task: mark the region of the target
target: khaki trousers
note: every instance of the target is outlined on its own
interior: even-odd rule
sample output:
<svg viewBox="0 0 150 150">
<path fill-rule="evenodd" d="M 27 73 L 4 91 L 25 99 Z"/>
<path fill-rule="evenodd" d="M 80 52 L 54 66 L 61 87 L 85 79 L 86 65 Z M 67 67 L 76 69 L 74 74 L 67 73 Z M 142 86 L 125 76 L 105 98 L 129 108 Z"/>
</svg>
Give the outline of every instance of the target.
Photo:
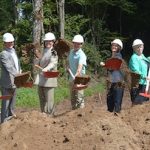
<svg viewBox="0 0 150 150">
<path fill-rule="evenodd" d="M 40 103 L 41 112 L 44 112 L 48 114 L 52 114 L 54 111 L 54 88 L 52 87 L 44 87 L 38 86 L 38 91 Z"/>
<path fill-rule="evenodd" d="M 85 106 L 84 101 L 84 90 L 75 90 L 74 87 L 74 83 L 72 82 L 69 83 L 70 91 L 70 96 L 72 109 L 83 108 L 84 108 L 84 104 Z"/>
</svg>

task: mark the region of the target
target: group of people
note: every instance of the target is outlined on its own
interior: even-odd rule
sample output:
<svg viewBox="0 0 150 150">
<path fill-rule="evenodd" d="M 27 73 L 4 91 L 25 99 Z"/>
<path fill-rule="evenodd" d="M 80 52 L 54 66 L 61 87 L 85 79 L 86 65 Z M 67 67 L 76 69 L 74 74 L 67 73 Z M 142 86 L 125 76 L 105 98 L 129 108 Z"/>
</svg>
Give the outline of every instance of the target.
<svg viewBox="0 0 150 150">
<path fill-rule="evenodd" d="M 2 100 L 1 113 L 1 123 L 7 121 L 16 116 L 14 112 L 14 109 L 16 101 L 16 85 L 14 84 L 14 80 L 17 75 L 21 73 L 21 69 L 19 59 L 14 48 L 14 36 L 10 33 L 6 33 L 3 35 L 4 49 L 0 54 L 1 76 L 0 80 L 1 92 L 2 95 L 11 95 L 11 98 L 5 98 Z M 54 44 L 56 39 L 54 34 L 50 32 L 45 34 L 43 41 L 44 41 L 44 47 L 42 55 L 37 55 L 36 61 L 36 65 L 40 66 L 40 69 L 36 77 L 35 82 L 38 88 L 38 92 L 40 103 L 41 112 L 49 114 L 53 114 L 55 106 L 54 101 L 54 90 L 57 85 L 57 78 L 48 78 L 44 76 L 43 72 L 52 71 L 57 71 L 58 57 L 57 53 L 54 48 Z M 69 75 L 69 85 L 71 98 L 71 103 L 72 109 L 83 108 L 85 107 L 84 96 L 84 90 L 79 90 L 74 88 L 74 81 L 76 76 L 86 74 L 87 58 L 83 50 L 82 51 L 82 46 L 84 43 L 84 39 L 82 35 L 79 34 L 74 36 L 72 41 L 73 45 L 73 49 L 70 50 L 68 58 L 68 64 L 67 68 Z M 148 99 L 138 94 L 145 91 L 147 80 L 150 80 L 148 75 L 150 60 L 143 55 L 144 43 L 139 39 L 134 40 L 132 47 L 133 49 L 133 54 L 130 59 L 129 64 L 129 69 L 134 72 L 140 75 L 139 86 L 137 87 L 133 87 L 130 89 L 131 95 L 131 100 L 133 104 L 140 104 L 148 100 Z M 121 110 L 122 101 L 124 92 L 124 72 L 120 69 L 116 70 L 108 69 L 109 86 L 107 94 L 107 105 L 108 111 L 118 114 Z M 112 58 L 117 58 L 123 60 L 121 53 L 121 51 L 123 48 L 123 42 L 119 39 L 114 39 L 111 43 Z M 101 66 L 105 66 L 105 62 L 101 62 Z"/>
<path fill-rule="evenodd" d="M 133 53 L 129 61 L 128 68 L 130 72 L 125 72 L 120 66 L 120 69 L 108 69 L 108 82 L 107 101 L 107 108 L 109 112 L 114 112 L 115 115 L 118 115 L 120 113 L 121 109 L 124 92 L 125 84 L 130 84 L 132 83 L 127 83 L 126 77 L 126 73 L 130 73 L 130 74 L 134 73 L 138 75 L 139 77 L 139 79 L 138 86 L 131 86 L 129 90 L 130 92 L 132 105 L 142 104 L 142 103 L 147 101 L 150 99 L 146 97 L 140 94 L 140 93 L 144 93 L 146 90 L 146 86 L 149 81 L 150 81 L 150 77 L 148 75 L 149 70 L 150 60 L 144 56 L 143 52 L 144 48 L 144 44 L 142 40 L 140 39 L 135 39 L 132 45 Z M 121 51 L 123 48 L 123 44 L 121 40 L 120 39 L 116 39 L 111 42 L 111 48 L 112 54 L 111 58 L 117 58 L 123 60 L 121 53 Z M 100 63 L 101 66 L 105 66 L 105 63 L 103 62 Z M 132 79 L 135 80 L 137 79 Z"/>
<path fill-rule="evenodd" d="M 15 105 L 16 101 L 16 88 L 17 88 L 14 82 L 16 76 L 21 73 L 21 69 L 19 59 L 14 48 L 14 36 L 10 33 L 5 33 L 3 36 L 4 48 L 2 52 L 0 54 L 1 76 L 0 80 L 1 92 L 2 95 L 11 95 L 11 97 L 6 97 L 2 99 L 1 112 L 1 123 L 5 122 L 16 116 L 14 112 Z M 57 88 L 57 77 L 55 78 L 48 78 L 44 76 L 44 72 L 53 71 L 57 70 L 58 58 L 57 52 L 56 52 L 54 48 L 54 44 L 56 39 L 54 34 L 50 32 L 49 32 L 47 33 L 46 33 L 43 40 L 44 42 L 44 47 L 42 55 L 36 55 L 37 57 L 35 63 L 41 68 L 38 73 L 35 80 L 35 84 L 38 88 L 38 92 L 40 103 L 41 112 L 49 114 L 53 114 L 55 105 L 54 102 L 54 90 L 56 86 Z M 84 75 L 86 72 L 85 73 L 87 63 L 86 62 L 86 56 L 82 49 L 82 46 L 84 42 L 83 36 L 82 36 L 78 34 L 74 36 L 72 41 L 73 45 L 73 49 L 71 50 L 70 51 L 68 58 L 68 62 L 69 82 L 71 98 L 71 103 L 72 109 L 81 108 L 85 107 L 84 106 L 84 90 L 78 90 L 74 88 L 74 80 L 76 76 L 80 75 Z"/>
</svg>

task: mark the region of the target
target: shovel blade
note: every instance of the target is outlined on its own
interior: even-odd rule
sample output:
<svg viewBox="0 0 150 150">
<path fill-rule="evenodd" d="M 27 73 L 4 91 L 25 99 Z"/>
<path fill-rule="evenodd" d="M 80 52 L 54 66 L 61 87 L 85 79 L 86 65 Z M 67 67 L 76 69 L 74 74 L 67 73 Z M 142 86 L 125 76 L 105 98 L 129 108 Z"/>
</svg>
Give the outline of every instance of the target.
<svg viewBox="0 0 150 150">
<path fill-rule="evenodd" d="M 27 82 L 22 86 L 25 88 L 32 88 L 33 86 L 33 82 Z"/>
<path fill-rule="evenodd" d="M 76 84 L 74 86 L 75 91 L 76 90 L 82 90 L 87 88 L 88 86 L 89 85 Z"/>
<path fill-rule="evenodd" d="M 59 73 L 58 71 L 53 71 L 49 72 L 43 72 L 44 76 L 47 78 L 54 78 L 58 77 Z"/>
<path fill-rule="evenodd" d="M 150 98 L 150 94 L 146 93 L 140 93 L 139 95 Z"/>
<path fill-rule="evenodd" d="M 121 66 L 122 62 L 122 60 L 117 58 L 112 58 L 108 59 L 105 63 L 105 67 L 108 69 L 115 70 L 119 70 Z"/>
<path fill-rule="evenodd" d="M 0 99 L 3 100 L 11 100 L 9 99 L 13 96 L 11 95 L 2 95 L 1 97 L 0 95 Z"/>
</svg>

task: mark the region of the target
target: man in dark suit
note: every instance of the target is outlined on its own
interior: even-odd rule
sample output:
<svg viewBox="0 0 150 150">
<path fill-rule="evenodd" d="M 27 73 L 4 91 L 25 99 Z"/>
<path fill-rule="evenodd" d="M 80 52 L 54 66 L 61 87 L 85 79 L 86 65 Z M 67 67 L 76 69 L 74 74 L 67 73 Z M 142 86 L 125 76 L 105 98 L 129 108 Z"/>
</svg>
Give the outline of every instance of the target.
<svg viewBox="0 0 150 150">
<path fill-rule="evenodd" d="M 16 87 L 14 83 L 15 76 L 21 72 L 19 61 L 16 53 L 14 47 L 14 38 L 12 34 L 10 33 L 5 33 L 3 36 L 4 48 L 2 52 L 0 54 L 1 75 L 0 80 L 1 91 L 2 95 L 12 95 L 12 97 L 10 98 L 2 99 L 1 116 L 1 123 L 2 123 L 16 116 L 14 113 L 14 109 L 16 100 Z"/>
</svg>

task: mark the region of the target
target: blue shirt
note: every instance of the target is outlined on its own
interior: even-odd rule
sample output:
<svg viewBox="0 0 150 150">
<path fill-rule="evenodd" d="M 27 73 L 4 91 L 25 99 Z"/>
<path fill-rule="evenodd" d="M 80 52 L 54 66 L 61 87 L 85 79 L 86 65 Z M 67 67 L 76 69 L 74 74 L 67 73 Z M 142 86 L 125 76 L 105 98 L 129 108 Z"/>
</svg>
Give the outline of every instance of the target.
<svg viewBox="0 0 150 150">
<path fill-rule="evenodd" d="M 85 54 L 81 48 L 79 50 L 75 51 L 73 49 L 70 51 L 69 58 L 69 66 L 74 76 L 76 74 L 78 67 L 78 65 L 83 65 L 81 72 L 81 75 L 85 74 L 86 68 L 85 67 L 87 64 L 86 60 L 87 58 Z M 69 76 L 69 80 L 73 80 L 71 76 Z"/>
</svg>

